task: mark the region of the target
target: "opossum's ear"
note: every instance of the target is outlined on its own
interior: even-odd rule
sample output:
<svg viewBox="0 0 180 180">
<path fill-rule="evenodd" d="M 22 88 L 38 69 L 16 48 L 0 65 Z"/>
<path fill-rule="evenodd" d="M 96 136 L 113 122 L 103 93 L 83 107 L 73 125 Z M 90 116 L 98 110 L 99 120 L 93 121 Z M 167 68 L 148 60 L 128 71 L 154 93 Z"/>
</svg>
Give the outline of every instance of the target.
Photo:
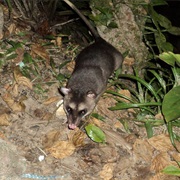
<svg viewBox="0 0 180 180">
<path fill-rule="evenodd" d="M 90 91 L 87 92 L 87 97 L 91 98 L 95 98 L 96 96 L 96 94 L 94 92 Z"/>
<path fill-rule="evenodd" d="M 62 91 L 60 92 L 64 94 L 62 95 L 66 95 L 70 93 L 69 92 L 72 90 L 69 88 L 61 87 L 60 91 Z"/>
</svg>

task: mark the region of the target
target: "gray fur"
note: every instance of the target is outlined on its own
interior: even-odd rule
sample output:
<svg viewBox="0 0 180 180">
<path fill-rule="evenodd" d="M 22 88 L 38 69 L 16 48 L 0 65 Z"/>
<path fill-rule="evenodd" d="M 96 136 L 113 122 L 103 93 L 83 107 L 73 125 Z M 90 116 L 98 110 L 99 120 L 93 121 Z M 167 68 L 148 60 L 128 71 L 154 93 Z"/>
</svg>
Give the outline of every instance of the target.
<svg viewBox="0 0 180 180">
<path fill-rule="evenodd" d="M 116 69 L 118 69 L 122 63 L 123 59 L 121 53 L 103 39 L 96 34 L 98 33 L 93 33 L 95 31 L 91 25 L 91 27 L 86 23 L 90 29 L 93 34 L 95 38 L 95 42 L 80 52 L 75 61 L 75 67 L 73 72 L 67 84 L 66 88 L 61 88 L 61 91 L 64 95 L 64 108 L 66 112 L 69 126 L 70 129 L 75 129 L 79 124 L 81 120 L 86 116 L 91 113 L 96 105 L 99 98 L 105 90 L 108 82 L 108 79 Z M 71 3 L 71 7 L 77 12 L 75 7 Z M 81 13 L 81 17 L 85 17 Z M 67 3 L 68 0 L 63 0 Z"/>
</svg>

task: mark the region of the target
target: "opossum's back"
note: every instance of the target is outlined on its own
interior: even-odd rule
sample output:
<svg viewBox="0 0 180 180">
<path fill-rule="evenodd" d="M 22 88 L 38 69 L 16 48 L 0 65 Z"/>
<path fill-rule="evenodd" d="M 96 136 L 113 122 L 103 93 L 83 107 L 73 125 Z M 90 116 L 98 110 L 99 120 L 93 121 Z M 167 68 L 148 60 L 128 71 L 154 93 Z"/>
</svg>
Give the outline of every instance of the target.
<svg viewBox="0 0 180 180">
<path fill-rule="evenodd" d="M 77 57 L 76 62 L 76 66 L 89 66 L 93 65 L 99 66 L 104 69 L 107 70 L 113 71 L 119 67 L 122 62 L 122 56 L 120 52 L 118 51 L 111 45 L 101 38 L 99 38 L 96 42 L 87 47 L 83 50 L 81 52 Z"/>
<path fill-rule="evenodd" d="M 67 87 L 70 87 L 72 89 L 78 89 L 85 93 L 89 90 L 96 92 L 98 94 L 103 90 L 106 85 L 107 81 L 107 77 L 104 77 L 100 68 L 96 67 L 86 67 L 82 68 L 79 68 L 74 71 L 71 77 L 68 82 Z"/>
</svg>

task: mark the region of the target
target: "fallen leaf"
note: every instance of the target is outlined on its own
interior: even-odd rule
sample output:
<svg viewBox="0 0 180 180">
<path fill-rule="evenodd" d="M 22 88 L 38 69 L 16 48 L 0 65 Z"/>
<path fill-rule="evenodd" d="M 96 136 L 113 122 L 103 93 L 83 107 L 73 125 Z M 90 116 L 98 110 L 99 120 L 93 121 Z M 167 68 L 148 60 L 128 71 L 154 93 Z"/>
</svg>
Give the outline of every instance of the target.
<svg viewBox="0 0 180 180">
<path fill-rule="evenodd" d="M 164 118 L 162 114 L 163 113 L 159 113 L 155 115 L 155 119 L 158 119 L 163 120 Z"/>
<path fill-rule="evenodd" d="M 2 98 L 6 103 L 11 110 L 15 112 L 21 112 L 25 110 L 25 106 L 23 102 L 15 102 L 15 101 L 10 93 L 6 93 L 6 94 L 2 96 Z"/>
<path fill-rule="evenodd" d="M 10 125 L 9 120 L 9 115 L 5 113 L 3 114 L 1 114 L 0 117 L 0 126 L 9 126 Z"/>
<path fill-rule="evenodd" d="M 122 65 L 122 73 L 128 74 L 126 73 L 131 74 L 133 74 L 133 70 L 134 72 L 133 68 L 132 68 L 135 62 L 135 59 L 130 57 L 126 57 L 123 62 Z"/>
<path fill-rule="evenodd" d="M 47 114 L 46 112 L 42 118 L 43 120 L 48 121 L 52 120 L 52 117 L 55 115 L 53 113 L 47 112 Z"/>
<path fill-rule="evenodd" d="M 56 116 L 61 118 L 64 117 L 66 118 L 66 114 L 64 110 L 63 105 L 60 105 L 58 109 L 56 111 Z"/>
<path fill-rule="evenodd" d="M 20 68 L 15 68 L 14 72 L 14 76 L 15 80 L 18 85 L 22 85 L 21 84 L 31 89 L 32 89 L 32 83 L 29 79 L 22 75 L 19 69 Z"/>
<path fill-rule="evenodd" d="M 74 129 L 76 130 L 70 132 L 69 136 L 68 136 L 70 141 L 72 142 L 75 147 L 81 147 L 85 145 L 85 139 L 87 136 L 85 133 L 78 128 Z"/>
<path fill-rule="evenodd" d="M 22 77 L 18 77 L 17 82 L 19 84 L 25 85 L 26 86 L 30 88 L 31 90 L 32 88 L 32 84 L 30 80 L 24 76 L 20 76 Z"/>
<path fill-rule="evenodd" d="M 4 133 L 2 132 L 0 132 L 0 139 L 5 139 L 6 138 Z"/>
<path fill-rule="evenodd" d="M 167 152 L 163 152 L 159 154 L 152 160 L 151 169 L 152 171 L 157 173 L 161 172 L 164 168 L 170 165 L 176 165 L 176 163 L 172 161 L 171 160 L 169 154 Z"/>
<path fill-rule="evenodd" d="M 62 45 L 62 38 L 61 37 L 57 37 L 56 40 L 56 45 L 59 47 L 63 46 Z"/>
<path fill-rule="evenodd" d="M 150 162 L 152 160 L 154 148 L 146 141 L 148 140 L 144 140 L 136 139 L 135 143 L 133 144 L 133 148 L 134 152 L 136 155 L 138 159 L 142 159 L 147 162 Z"/>
<path fill-rule="evenodd" d="M 72 155 L 73 154 L 75 150 L 75 146 L 71 143 L 73 142 L 65 141 L 58 141 L 50 148 L 46 149 L 54 158 L 61 159 L 65 158 Z"/>
<path fill-rule="evenodd" d="M 134 65 L 135 59 L 130 57 L 126 57 L 123 62 L 123 66 L 124 65 L 132 67 Z"/>
<path fill-rule="evenodd" d="M 123 95 L 126 96 L 131 99 L 131 94 L 129 90 L 124 90 L 122 89 L 118 91 L 118 93 Z M 128 102 L 130 101 L 123 98 L 119 98 L 121 101 L 129 103 Z"/>
<path fill-rule="evenodd" d="M 54 130 L 50 131 L 47 135 L 46 133 L 44 140 L 43 141 L 43 146 L 45 149 L 49 148 L 57 141 L 58 141 L 59 138 L 61 133 L 59 132 L 61 131 Z"/>
<path fill-rule="evenodd" d="M 58 101 L 60 98 L 59 96 L 56 96 L 49 98 L 43 102 L 44 105 L 48 105 Z"/>
<path fill-rule="evenodd" d="M 109 180 L 113 178 L 114 164 L 115 163 L 108 163 L 104 165 L 103 168 L 99 173 L 100 177 L 104 180 Z"/>
<path fill-rule="evenodd" d="M 124 127 L 122 123 L 118 120 L 116 122 L 115 120 L 114 127 L 117 129 L 124 129 Z"/>
<path fill-rule="evenodd" d="M 147 140 L 151 145 L 152 146 L 156 149 L 162 152 L 166 152 L 170 150 L 174 150 L 174 148 L 170 140 L 169 136 L 165 134 L 160 134 L 162 135 L 155 136 Z"/>
<path fill-rule="evenodd" d="M 12 85 L 9 83 L 5 84 L 4 84 L 3 88 L 7 91 L 11 91 L 12 89 Z"/>
<path fill-rule="evenodd" d="M 176 162 L 180 162 L 180 153 L 176 151 L 174 151 L 170 153 L 173 158 Z"/>
<path fill-rule="evenodd" d="M 15 63 L 17 64 L 21 62 L 22 60 L 23 62 L 24 56 L 24 48 L 21 47 L 21 48 L 16 49 L 16 52 L 17 56 L 14 60 Z"/>
<path fill-rule="evenodd" d="M 73 72 L 74 67 L 75 65 L 75 61 L 71 61 L 66 65 L 68 66 L 66 66 L 68 71 Z"/>
<path fill-rule="evenodd" d="M 36 33 L 39 34 L 44 37 L 45 36 L 52 33 L 51 32 L 51 31 L 48 19 L 47 18 L 43 18 L 37 25 Z"/>
<path fill-rule="evenodd" d="M 17 26 L 13 23 L 12 22 L 8 28 L 7 28 L 9 32 L 9 34 L 15 33 L 14 32 Z"/>
<path fill-rule="evenodd" d="M 38 44 L 35 44 L 31 45 L 31 56 L 35 58 L 37 56 L 41 57 L 42 59 L 46 60 L 46 65 L 49 65 L 50 63 L 50 59 L 49 54 L 44 47 L 43 47 Z"/>
<path fill-rule="evenodd" d="M 14 97 L 17 97 L 19 93 L 18 89 L 18 85 L 19 84 L 15 83 L 12 88 L 12 93 Z"/>
<path fill-rule="evenodd" d="M 114 106 L 115 105 L 117 101 L 114 98 L 110 97 L 102 97 L 98 103 L 98 104 L 96 108 L 96 112 L 101 115 L 107 119 L 110 119 L 112 121 L 116 120 L 117 118 L 121 119 L 119 118 L 124 118 L 124 113 L 121 112 L 123 111 L 113 111 L 109 110 L 109 108 Z"/>
<path fill-rule="evenodd" d="M 0 103 L 0 115 L 6 113 L 6 114 L 10 114 L 10 109 L 6 106 L 4 104 Z"/>
</svg>

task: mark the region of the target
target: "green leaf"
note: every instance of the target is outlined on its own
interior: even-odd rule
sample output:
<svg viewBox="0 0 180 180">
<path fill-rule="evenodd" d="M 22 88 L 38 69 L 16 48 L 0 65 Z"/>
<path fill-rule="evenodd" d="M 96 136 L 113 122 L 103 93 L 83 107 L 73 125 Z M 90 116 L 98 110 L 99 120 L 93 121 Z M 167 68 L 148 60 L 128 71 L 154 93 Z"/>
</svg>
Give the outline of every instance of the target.
<svg viewBox="0 0 180 180">
<path fill-rule="evenodd" d="M 121 110 L 131 108 L 142 108 L 148 106 L 146 107 L 151 106 L 160 106 L 161 104 L 162 103 L 154 102 L 140 103 L 130 103 L 123 102 L 119 103 L 116 103 L 116 106 L 108 108 L 113 111 L 116 110 Z"/>
<path fill-rule="evenodd" d="M 170 175 L 180 176 L 180 168 L 173 166 L 169 166 L 164 169 L 163 170 L 164 173 Z"/>
<path fill-rule="evenodd" d="M 57 80 L 61 82 L 66 79 L 64 74 L 60 73 L 59 73 L 56 78 Z"/>
<path fill-rule="evenodd" d="M 162 112 L 164 116 L 166 121 L 168 122 L 176 119 L 180 117 L 180 86 L 178 86 L 174 88 L 167 93 L 164 97 L 164 99 L 162 105 Z"/>
<path fill-rule="evenodd" d="M 176 149 L 178 151 L 176 147 L 175 140 L 175 135 L 173 131 L 173 129 L 172 122 L 168 122 L 167 125 L 167 127 L 170 138 L 172 144 Z"/>
<path fill-rule="evenodd" d="M 70 60 L 66 61 L 60 64 L 59 66 L 59 70 L 60 70 L 70 62 Z"/>
<path fill-rule="evenodd" d="M 173 55 L 178 66 L 180 66 L 180 54 L 175 54 L 171 52 L 168 52 Z"/>
<path fill-rule="evenodd" d="M 96 7 L 102 14 L 106 15 L 107 18 L 110 19 L 113 17 L 113 14 L 109 6 L 108 8 L 105 7 Z"/>
<path fill-rule="evenodd" d="M 167 42 L 166 41 L 166 37 L 160 32 L 156 32 L 154 33 L 155 35 L 155 39 L 156 45 L 157 45 L 160 52 L 163 51 L 173 51 L 173 47 L 171 43 Z"/>
<path fill-rule="evenodd" d="M 91 15 L 90 13 L 89 18 L 93 21 L 98 21 L 96 22 L 100 21 L 100 16 L 98 15 L 94 16 L 96 15 Z"/>
<path fill-rule="evenodd" d="M 159 6 L 164 5 L 168 5 L 168 3 L 164 0 L 151 0 L 150 3 L 152 6 Z"/>
<path fill-rule="evenodd" d="M 110 22 L 108 25 L 109 28 L 118 28 L 118 27 L 117 23 L 113 22 Z"/>
<path fill-rule="evenodd" d="M 180 28 L 178 27 L 173 26 L 168 29 L 167 30 L 169 33 L 174 35 L 179 36 L 180 34 Z"/>
<path fill-rule="evenodd" d="M 11 54 L 7 56 L 6 55 L 6 60 L 10 60 L 16 58 L 17 56 L 18 55 L 14 53 L 12 54 Z"/>
<path fill-rule="evenodd" d="M 154 75 L 160 84 L 163 89 L 163 90 L 166 94 L 166 83 L 164 79 L 154 70 L 147 70 L 150 72 Z"/>
<path fill-rule="evenodd" d="M 160 25 L 165 28 L 168 29 L 172 27 L 171 21 L 164 16 L 160 14 L 158 14 L 158 20 Z"/>
<path fill-rule="evenodd" d="M 92 140 L 95 142 L 104 143 L 105 141 L 105 135 L 101 129 L 96 126 L 92 124 L 90 124 L 86 126 L 85 129 L 88 135 L 91 139 Z"/>
<path fill-rule="evenodd" d="M 128 121 L 123 119 L 119 119 L 119 120 L 123 126 L 126 131 L 126 132 L 131 133 L 129 126 Z"/>
<path fill-rule="evenodd" d="M 27 35 L 27 32 L 20 32 L 19 31 L 18 36 L 23 36 Z"/>
<path fill-rule="evenodd" d="M 4 58 L 4 54 L 2 53 L 0 53 L 0 58 Z"/>
<path fill-rule="evenodd" d="M 9 11 L 12 12 L 12 4 L 10 0 L 6 0 L 6 2 L 8 6 Z"/>
<path fill-rule="evenodd" d="M 102 116 L 97 113 L 92 113 L 91 116 L 102 121 L 105 121 L 105 117 Z"/>
<path fill-rule="evenodd" d="M 161 44 L 161 46 L 162 50 L 166 52 L 169 51 L 173 51 L 174 48 L 172 44 L 168 42 L 165 42 Z"/>
<path fill-rule="evenodd" d="M 156 29 L 152 27 L 145 26 L 144 28 L 153 32 L 157 32 L 157 29 Z"/>
<path fill-rule="evenodd" d="M 154 88 L 148 83 L 144 80 L 140 78 L 129 74 L 129 75 L 124 74 L 120 74 L 119 77 L 122 78 L 126 78 L 130 79 L 135 80 L 143 85 L 152 93 L 155 98 L 156 98 L 157 102 L 160 102 L 160 99 Z"/>
<path fill-rule="evenodd" d="M 171 53 L 167 52 L 163 52 L 163 53 L 158 56 L 158 57 L 166 63 L 174 67 L 175 63 L 175 59 L 173 55 Z"/>
<path fill-rule="evenodd" d="M 153 136 L 153 132 L 152 125 L 148 120 L 145 122 L 145 126 L 148 138 L 151 138 Z"/>
<path fill-rule="evenodd" d="M 10 40 L 10 41 L 7 42 L 12 45 L 15 49 L 23 47 L 21 46 L 23 45 L 19 42 L 15 42 Z"/>
<path fill-rule="evenodd" d="M 23 62 L 26 63 L 32 63 L 33 61 L 33 60 L 30 54 L 26 52 L 25 54 L 24 52 L 24 58 Z"/>
<path fill-rule="evenodd" d="M 111 90 L 107 90 L 106 93 L 112 94 L 112 95 L 120 97 L 129 101 L 129 102 L 136 103 L 135 101 L 134 101 L 130 98 L 129 97 L 119 93 L 115 92 Z"/>
</svg>

